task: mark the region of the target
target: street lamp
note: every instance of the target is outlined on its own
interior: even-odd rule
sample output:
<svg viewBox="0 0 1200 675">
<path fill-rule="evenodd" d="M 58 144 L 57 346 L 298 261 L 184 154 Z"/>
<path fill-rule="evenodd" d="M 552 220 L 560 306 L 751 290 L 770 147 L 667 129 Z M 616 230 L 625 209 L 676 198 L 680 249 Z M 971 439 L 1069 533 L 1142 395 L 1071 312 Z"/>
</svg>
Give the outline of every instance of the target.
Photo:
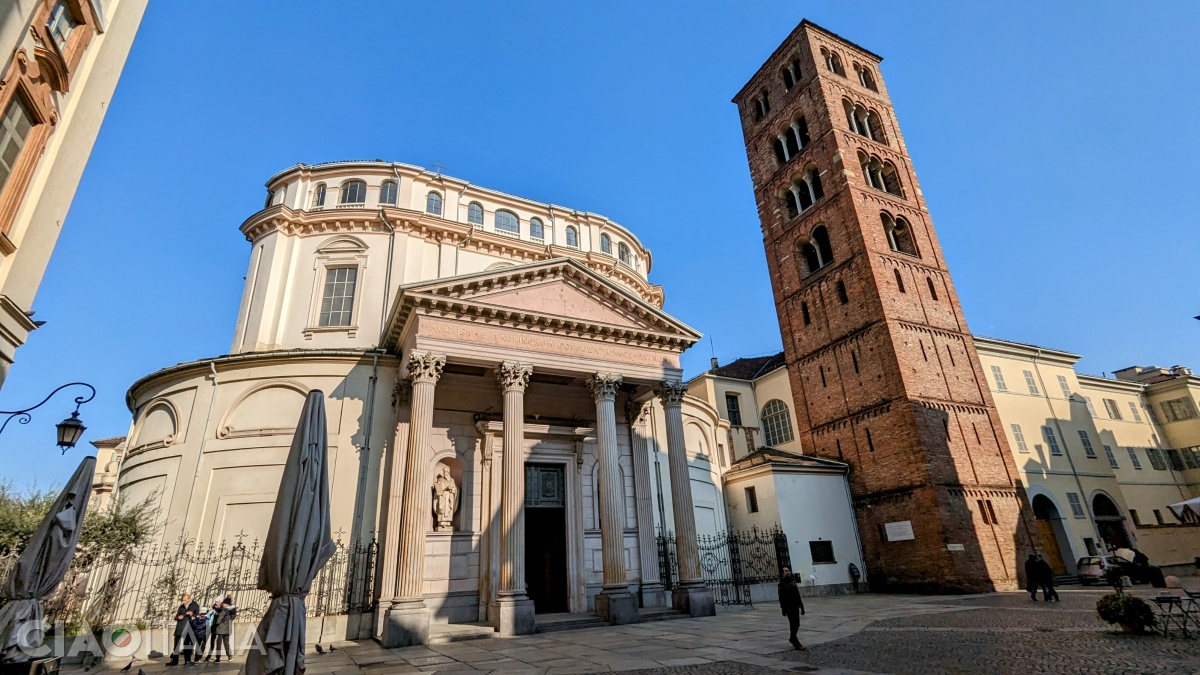
<svg viewBox="0 0 1200 675">
<path fill-rule="evenodd" d="M 36 405 L 18 411 L 0 411 L 0 415 L 8 415 L 0 426 L 0 435 L 14 417 L 21 424 L 28 424 L 32 418 L 30 412 L 42 406 L 61 390 L 74 386 L 82 386 L 90 390 L 90 394 L 86 396 L 80 396 L 75 398 L 76 407 L 72 415 L 56 425 L 57 435 L 57 444 L 64 453 L 76 445 L 86 428 L 79 418 L 79 409 L 81 405 L 94 399 L 96 391 L 92 385 L 82 382 L 72 382 L 61 386 L 55 389 Z"/>
</svg>

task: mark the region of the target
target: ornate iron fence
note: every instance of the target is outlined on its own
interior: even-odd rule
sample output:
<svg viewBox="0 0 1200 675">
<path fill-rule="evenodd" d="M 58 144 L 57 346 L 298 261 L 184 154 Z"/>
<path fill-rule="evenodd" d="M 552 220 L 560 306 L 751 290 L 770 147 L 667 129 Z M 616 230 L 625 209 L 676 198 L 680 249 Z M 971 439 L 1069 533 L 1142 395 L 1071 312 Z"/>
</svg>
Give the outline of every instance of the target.
<svg viewBox="0 0 1200 675">
<path fill-rule="evenodd" d="M 752 605 L 750 585 L 777 582 L 784 567 L 790 567 L 790 553 L 786 536 L 779 527 L 768 530 L 730 531 L 713 535 L 698 536 L 697 546 L 700 565 L 705 584 L 711 589 L 718 604 L 729 605 L 737 604 Z M 657 540 L 661 578 L 667 591 L 673 589 L 679 582 L 675 533 L 660 531 Z"/>
<path fill-rule="evenodd" d="M 239 619 L 260 620 L 270 601 L 269 594 L 256 588 L 262 551 L 258 539 L 246 544 L 240 536 L 236 543 L 201 543 L 185 539 L 95 556 L 81 550 L 63 581 L 45 604 L 47 621 L 76 625 L 85 620 L 93 626 L 127 623 L 151 627 L 169 622 L 182 594 L 189 592 L 202 607 L 228 594 L 234 597 Z M 346 544 L 338 537 L 335 553 L 320 571 L 305 601 L 310 617 L 373 611 L 374 607 L 374 583 L 378 544 L 374 539 Z M 5 578 L 16 558 L 16 554 L 0 558 L 0 578 Z"/>
</svg>

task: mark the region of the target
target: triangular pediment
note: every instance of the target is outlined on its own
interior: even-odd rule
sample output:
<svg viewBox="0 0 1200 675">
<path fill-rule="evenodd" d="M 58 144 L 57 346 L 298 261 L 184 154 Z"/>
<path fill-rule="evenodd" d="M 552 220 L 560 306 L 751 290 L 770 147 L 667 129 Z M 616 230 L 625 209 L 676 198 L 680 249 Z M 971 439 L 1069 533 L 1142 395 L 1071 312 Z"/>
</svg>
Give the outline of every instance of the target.
<svg viewBox="0 0 1200 675">
<path fill-rule="evenodd" d="M 571 259 L 562 258 L 404 286 L 389 323 L 389 343 L 398 338 L 413 311 L 420 307 L 437 308 L 440 316 L 483 317 L 521 327 L 569 331 L 581 337 L 593 336 L 608 339 L 625 339 L 637 342 L 671 343 L 681 350 L 699 340 L 700 334 L 663 311 L 643 301 L 619 283 L 605 277 Z"/>
</svg>

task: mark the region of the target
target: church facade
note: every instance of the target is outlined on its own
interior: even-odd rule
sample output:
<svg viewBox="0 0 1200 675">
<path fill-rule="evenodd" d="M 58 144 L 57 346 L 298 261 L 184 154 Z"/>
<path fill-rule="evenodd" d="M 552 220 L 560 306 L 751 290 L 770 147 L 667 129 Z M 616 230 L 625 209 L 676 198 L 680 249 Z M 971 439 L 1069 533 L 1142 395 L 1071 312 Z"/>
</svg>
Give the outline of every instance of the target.
<svg viewBox="0 0 1200 675">
<path fill-rule="evenodd" d="M 602 216 L 519 198 L 411 166 L 379 162 L 346 162 L 288 169 L 268 180 L 268 204 L 240 227 L 253 247 L 230 354 L 167 367 L 132 384 L 127 401 L 134 417 L 115 487 L 124 501 L 157 500 L 164 539 L 230 540 L 236 536 L 261 537 L 270 520 L 281 470 L 304 397 L 314 388 L 325 392 L 329 422 L 333 529 L 353 538 L 378 537 L 379 549 L 377 636 L 390 646 L 426 642 L 431 623 L 491 622 L 502 634 L 531 633 L 541 612 L 595 612 L 614 623 L 637 620 L 638 608 L 672 606 L 698 616 L 713 613 L 713 597 L 703 583 L 695 541 L 728 528 L 721 489 L 728 424 L 683 385 L 678 356 L 701 336 L 662 310 L 663 289 L 647 281 L 653 257 L 630 230 Z M 655 536 L 661 530 L 676 534 L 679 583 L 664 591 Z"/>
</svg>

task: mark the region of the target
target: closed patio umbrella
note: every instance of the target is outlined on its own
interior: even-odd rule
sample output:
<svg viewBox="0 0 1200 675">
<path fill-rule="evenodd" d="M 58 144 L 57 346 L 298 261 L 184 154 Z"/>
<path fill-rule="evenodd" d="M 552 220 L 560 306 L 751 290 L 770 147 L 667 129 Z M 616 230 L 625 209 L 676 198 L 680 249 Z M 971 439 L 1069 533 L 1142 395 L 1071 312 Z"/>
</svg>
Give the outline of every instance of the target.
<svg viewBox="0 0 1200 675">
<path fill-rule="evenodd" d="M 258 587 L 271 593 L 271 601 L 256 630 L 258 640 L 265 652 L 252 647 L 241 672 L 250 675 L 299 675 L 305 672 L 305 598 L 317 573 L 336 549 L 331 534 L 327 455 L 327 433 L 323 392 L 314 389 L 308 394 L 284 469 L 260 565 Z"/>
<path fill-rule="evenodd" d="M 96 461 L 95 457 L 85 457 L 25 547 L 0 592 L 6 604 L 0 609 L 0 663 L 23 663 L 31 659 L 21 648 L 21 644 L 35 648 L 42 644 L 43 600 L 52 593 L 65 576 L 74 557 L 90 495 Z"/>
</svg>

